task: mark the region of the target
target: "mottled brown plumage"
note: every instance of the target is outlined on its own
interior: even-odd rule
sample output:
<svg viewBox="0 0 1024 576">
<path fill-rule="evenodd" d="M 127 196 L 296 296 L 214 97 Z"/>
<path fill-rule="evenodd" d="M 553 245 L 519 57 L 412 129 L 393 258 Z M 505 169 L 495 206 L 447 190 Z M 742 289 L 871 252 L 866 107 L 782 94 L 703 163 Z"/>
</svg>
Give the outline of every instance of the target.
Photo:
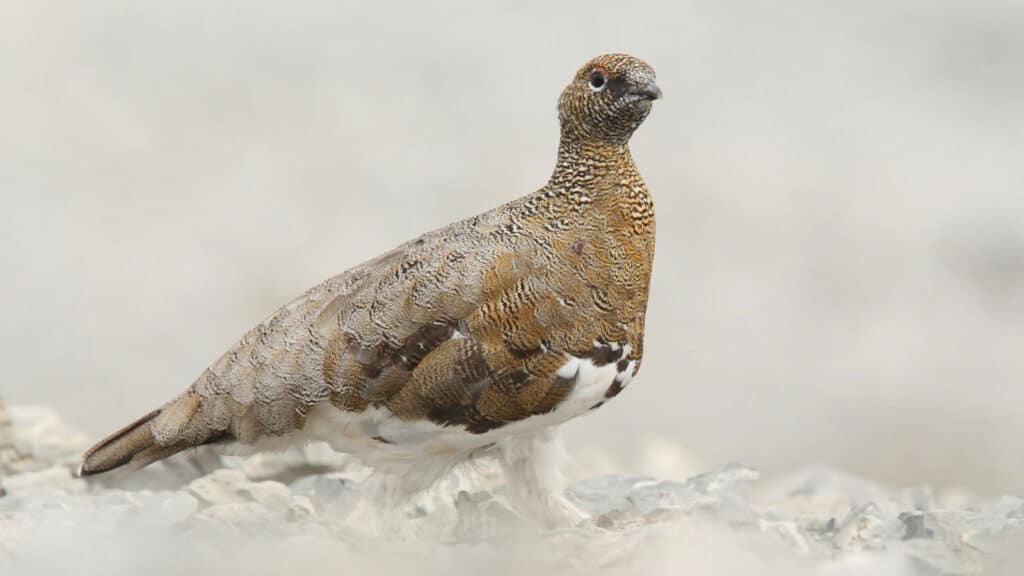
<svg viewBox="0 0 1024 576">
<path fill-rule="evenodd" d="M 85 454 L 82 473 L 100 472 L 129 462 L 144 464 L 182 448 L 227 439 L 250 443 L 265 437 L 284 436 L 303 429 L 310 414 L 317 408 L 356 414 L 373 409 L 406 422 L 426 421 L 480 435 L 557 409 L 578 384 L 578 375 L 562 369 L 573 358 L 587 360 L 595 367 L 615 366 L 616 379 L 607 383 L 606 397 L 614 396 L 641 365 L 644 323 L 654 244 L 654 213 L 650 196 L 626 144 L 660 95 L 650 66 L 627 55 L 605 55 L 583 65 L 559 100 L 561 139 L 556 167 L 547 185 L 536 192 L 488 212 L 428 233 L 317 285 L 254 328 L 204 372 L 182 396 Z M 373 437 L 385 445 L 394 441 L 379 434 Z"/>
</svg>

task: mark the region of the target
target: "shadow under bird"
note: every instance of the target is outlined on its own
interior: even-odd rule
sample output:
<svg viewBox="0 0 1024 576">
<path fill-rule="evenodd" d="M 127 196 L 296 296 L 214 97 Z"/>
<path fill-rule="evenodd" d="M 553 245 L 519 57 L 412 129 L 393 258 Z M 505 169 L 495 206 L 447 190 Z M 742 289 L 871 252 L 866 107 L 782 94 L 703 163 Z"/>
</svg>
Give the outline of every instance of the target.
<svg viewBox="0 0 1024 576">
<path fill-rule="evenodd" d="M 228 443 L 258 452 L 323 440 L 336 450 L 356 455 L 377 470 L 372 480 L 383 496 L 404 497 L 427 488 L 457 464 L 481 456 L 494 456 L 505 471 L 511 502 L 522 512 L 549 524 L 573 523 L 583 516 L 563 495 L 558 460 L 557 426 L 603 405 L 628 385 L 640 367 L 655 231 L 653 202 L 629 152 L 628 141 L 661 95 L 651 66 L 629 55 L 608 54 L 585 63 L 561 94 L 558 105 L 561 130 L 556 167 L 548 183 L 537 191 L 492 210 L 423 235 L 313 287 L 248 332 L 181 395 L 98 443 L 84 454 L 79 473 L 84 477 L 123 467 L 136 469 L 194 446 Z"/>
</svg>

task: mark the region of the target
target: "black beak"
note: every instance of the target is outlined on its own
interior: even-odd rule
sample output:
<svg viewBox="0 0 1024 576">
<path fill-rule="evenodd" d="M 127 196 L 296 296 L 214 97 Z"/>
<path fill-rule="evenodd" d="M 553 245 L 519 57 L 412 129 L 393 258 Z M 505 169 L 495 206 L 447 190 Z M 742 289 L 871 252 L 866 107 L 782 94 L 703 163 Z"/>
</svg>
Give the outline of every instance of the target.
<svg viewBox="0 0 1024 576">
<path fill-rule="evenodd" d="M 659 87 L 653 81 L 645 85 L 635 88 L 630 92 L 645 99 L 653 101 L 662 98 L 662 93 Z"/>
</svg>

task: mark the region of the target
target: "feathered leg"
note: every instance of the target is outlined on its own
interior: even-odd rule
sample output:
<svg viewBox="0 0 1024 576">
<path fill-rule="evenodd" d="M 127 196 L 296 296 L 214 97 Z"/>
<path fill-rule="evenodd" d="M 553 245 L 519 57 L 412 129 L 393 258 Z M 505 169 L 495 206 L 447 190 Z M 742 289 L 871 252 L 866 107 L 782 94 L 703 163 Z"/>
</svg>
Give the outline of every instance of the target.
<svg viewBox="0 0 1024 576">
<path fill-rule="evenodd" d="M 564 479 L 560 469 L 564 456 L 564 451 L 558 437 L 558 428 L 549 428 L 535 434 L 507 439 L 501 444 L 499 459 L 506 476 L 509 499 L 515 508 L 548 527 L 560 527 L 573 526 L 585 520 L 589 517 L 564 496 Z"/>
</svg>

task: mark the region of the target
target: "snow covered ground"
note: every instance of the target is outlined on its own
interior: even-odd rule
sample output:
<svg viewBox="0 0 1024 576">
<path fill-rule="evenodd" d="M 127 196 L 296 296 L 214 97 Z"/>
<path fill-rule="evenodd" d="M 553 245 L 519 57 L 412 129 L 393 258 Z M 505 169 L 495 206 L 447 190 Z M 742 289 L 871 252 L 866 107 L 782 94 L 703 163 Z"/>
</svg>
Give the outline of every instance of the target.
<svg viewBox="0 0 1024 576">
<path fill-rule="evenodd" d="M 87 440 L 45 407 L 14 406 L 0 411 L 0 575 L 99 574 L 355 574 L 372 570 L 377 574 L 620 574 L 783 575 L 1024 574 L 1024 499 L 1011 496 L 985 501 L 963 492 L 937 494 L 927 487 L 892 489 L 830 469 L 810 468 L 775 479 L 759 479 L 758 471 L 735 465 L 684 480 L 623 476 L 592 476 L 575 483 L 569 494 L 594 520 L 571 530 L 541 531 L 520 521 L 503 501 L 501 479 L 486 464 L 458 472 L 430 494 L 403 510 L 382 510 L 360 496 L 360 482 L 368 471 L 351 459 L 315 445 L 300 451 L 220 461 L 199 451 L 127 476 L 86 482 L 72 477 L 70 471 Z"/>
</svg>

